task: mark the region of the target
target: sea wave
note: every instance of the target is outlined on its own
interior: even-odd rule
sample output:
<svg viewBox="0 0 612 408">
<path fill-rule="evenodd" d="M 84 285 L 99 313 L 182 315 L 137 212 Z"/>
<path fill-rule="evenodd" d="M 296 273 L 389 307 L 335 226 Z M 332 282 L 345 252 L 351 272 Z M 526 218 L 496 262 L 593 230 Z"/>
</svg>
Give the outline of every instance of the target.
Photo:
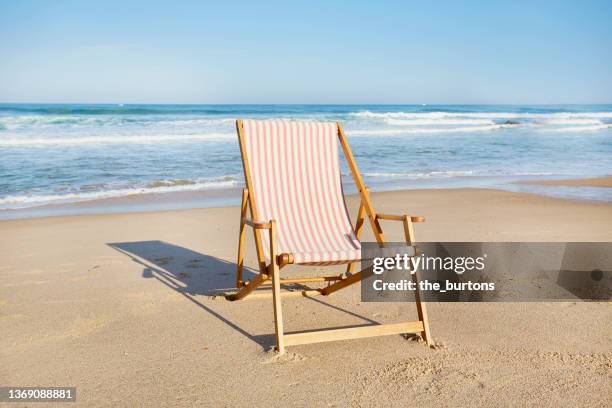
<svg viewBox="0 0 612 408">
<path fill-rule="evenodd" d="M 94 191 L 74 192 L 53 194 L 12 195 L 0 198 L 0 208 L 7 209 L 13 209 L 52 204 L 58 204 L 89 201 L 102 199 L 115 198 L 146 194 L 194 191 L 216 189 L 223 189 L 235 187 L 241 183 L 239 179 L 232 176 L 227 176 L 209 180 L 162 180 L 150 182 L 144 187 L 122 188 Z"/>
<path fill-rule="evenodd" d="M 608 129 L 612 128 L 612 124 L 598 124 L 600 125 L 586 126 L 581 126 L 559 127 L 550 127 L 539 129 L 540 131 L 549 132 L 563 132 L 567 133 L 586 132 L 596 132 L 601 130 Z"/>
<path fill-rule="evenodd" d="M 552 125 L 599 125 L 603 124 L 601 120 L 595 119 L 559 119 L 553 118 L 551 119 L 545 119 L 535 123 L 541 124 Z"/>
<path fill-rule="evenodd" d="M 401 126 L 416 126 L 439 125 L 492 125 L 496 124 L 491 120 L 485 119 L 442 119 L 444 118 L 436 119 L 402 119 L 386 118 L 384 122 L 390 125 Z"/>
<path fill-rule="evenodd" d="M 107 136 L 85 136 L 81 137 L 51 138 L 18 138 L 0 139 L 0 146 L 36 146 L 59 145 L 107 144 L 139 144 L 162 143 L 187 142 L 200 141 L 211 141 L 233 139 L 237 138 L 234 133 L 208 133 L 210 134 L 190 135 L 144 135 L 136 136 L 132 135 L 128 136 L 121 135 Z"/>
<path fill-rule="evenodd" d="M 584 118 L 612 119 L 612 112 L 565 112 L 543 113 L 513 112 L 450 112 L 446 111 L 426 112 L 374 112 L 366 110 L 365 111 L 353 112 L 349 113 L 349 116 L 360 118 L 389 119 L 438 119 L 461 118 L 476 118 L 525 119 L 561 119 Z"/>
<path fill-rule="evenodd" d="M 44 128 L 65 126 L 70 127 L 101 127 L 130 125 L 151 126 L 192 126 L 199 125 L 208 126 L 232 124 L 236 120 L 231 118 L 190 118 L 178 117 L 172 118 L 152 116 L 142 117 L 130 117 L 108 115 L 106 116 L 83 116 L 73 115 L 69 116 L 47 115 L 21 115 L 19 116 L 10 116 L 0 117 L 0 129 L 5 130 L 17 130 L 35 128 Z"/>
<path fill-rule="evenodd" d="M 52 116 L 30 115 L 22 115 L 20 116 L 12 116 L 0 117 L 0 124 L 4 129 L 13 130 L 32 127 L 47 127 L 61 125 L 82 125 L 97 126 L 119 124 L 121 123 L 120 118 L 112 117 L 103 118 L 80 116 Z"/>
<path fill-rule="evenodd" d="M 367 177 L 380 178 L 413 178 L 417 179 L 424 178 L 449 177 L 453 177 L 470 176 L 474 174 L 474 171 L 435 171 L 423 173 L 397 173 L 389 172 L 391 173 L 383 172 L 364 172 L 363 176 Z"/>
<path fill-rule="evenodd" d="M 439 127 L 403 129 L 365 129 L 347 130 L 347 134 L 350 136 L 377 136 L 394 135 L 417 134 L 429 134 L 452 133 L 484 132 L 491 131 L 507 127 L 514 126 L 509 124 L 493 124 L 495 125 L 477 126 L 449 127 Z"/>
<path fill-rule="evenodd" d="M 224 115 L 231 116 L 260 115 L 269 111 L 272 116 L 276 115 L 293 114 L 301 112 L 300 105 L 182 105 L 125 105 L 121 104 L 105 105 L 64 105 L 0 105 L 0 113 L 30 113 L 40 115 Z"/>
<path fill-rule="evenodd" d="M 442 178 L 457 177 L 464 177 L 475 176 L 479 177 L 500 176 L 545 176 L 558 175 L 551 172 L 527 172 L 497 171 L 483 172 L 468 170 L 458 170 L 456 171 L 436 171 L 417 173 L 412 173 L 408 172 L 404 173 L 384 172 L 365 172 L 361 174 L 365 177 L 380 178 L 393 178 L 416 179 Z M 347 173 L 345 176 L 349 176 Z"/>
</svg>

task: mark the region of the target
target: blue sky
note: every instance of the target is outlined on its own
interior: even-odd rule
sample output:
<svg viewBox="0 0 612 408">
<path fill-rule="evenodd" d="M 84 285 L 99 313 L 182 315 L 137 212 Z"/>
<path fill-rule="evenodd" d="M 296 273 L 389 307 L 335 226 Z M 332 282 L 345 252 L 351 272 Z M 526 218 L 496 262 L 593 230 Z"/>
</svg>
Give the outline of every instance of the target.
<svg viewBox="0 0 612 408">
<path fill-rule="evenodd" d="M 311 1 L 299 2 L 103 1 L 0 1 L 0 102 L 165 103 L 543 103 L 612 103 L 612 2 L 569 1 L 447 2 L 372 2 Z"/>
</svg>

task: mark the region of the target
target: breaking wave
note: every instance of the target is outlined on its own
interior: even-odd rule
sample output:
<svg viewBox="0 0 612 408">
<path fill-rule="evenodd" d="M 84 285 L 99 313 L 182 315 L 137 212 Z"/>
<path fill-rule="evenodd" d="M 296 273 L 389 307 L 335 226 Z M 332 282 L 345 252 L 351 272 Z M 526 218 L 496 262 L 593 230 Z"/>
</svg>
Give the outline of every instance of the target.
<svg viewBox="0 0 612 408">
<path fill-rule="evenodd" d="M 367 118 L 386 119 L 390 118 L 395 119 L 422 119 L 426 118 L 431 119 L 462 118 L 488 118 L 541 119 L 561 119 L 584 118 L 612 119 L 612 112 L 568 112 L 546 113 L 527 113 L 505 112 L 447 112 L 443 111 L 435 112 L 373 112 L 367 111 L 352 112 L 348 115 L 361 118 Z"/>
<path fill-rule="evenodd" d="M 484 132 L 491 131 L 511 126 L 513 125 L 499 124 L 493 124 L 495 125 L 477 126 L 449 127 L 442 127 L 420 128 L 408 129 L 404 128 L 400 129 L 367 129 L 347 130 L 347 134 L 350 136 L 376 136 L 393 135 L 416 134 L 456 133 L 477 132 Z"/>
<path fill-rule="evenodd" d="M 19 138 L 0 139 L 0 146 L 35 146 L 58 145 L 76 145 L 99 144 L 137 144 L 186 142 L 223 140 L 236 138 L 235 133 L 210 133 L 212 134 L 192 135 L 148 135 L 136 136 L 132 135 L 126 136 L 117 135 L 111 136 L 94 136 L 72 137 L 27 138 Z"/>
<path fill-rule="evenodd" d="M 210 180 L 186 180 L 182 179 L 168 180 L 159 180 L 151 182 L 142 187 L 120 188 L 92 191 L 78 191 L 65 193 L 51 194 L 12 195 L 0 198 L 0 208 L 25 208 L 33 206 L 52 204 L 58 204 L 72 202 L 80 202 L 103 199 L 123 197 L 146 194 L 159 193 L 166 193 L 230 188 L 237 186 L 241 183 L 240 179 L 232 176 L 226 176 Z M 88 190 L 86 185 L 82 190 Z M 97 188 L 105 187 L 102 185 Z"/>
<path fill-rule="evenodd" d="M 363 173 L 363 176 L 367 177 L 394 178 L 411 178 L 418 179 L 425 178 L 448 177 L 453 177 L 470 176 L 475 173 L 472 171 L 431 171 L 433 172 L 419 173 L 407 173 L 367 172 Z"/>
</svg>

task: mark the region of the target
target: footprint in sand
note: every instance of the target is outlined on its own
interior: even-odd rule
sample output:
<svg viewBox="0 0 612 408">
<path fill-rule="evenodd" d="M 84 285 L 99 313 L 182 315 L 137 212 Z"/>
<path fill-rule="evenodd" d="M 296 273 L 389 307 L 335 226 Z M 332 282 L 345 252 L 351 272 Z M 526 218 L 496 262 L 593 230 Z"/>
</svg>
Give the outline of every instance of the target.
<svg viewBox="0 0 612 408">
<path fill-rule="evenodd" d="M 186 266 L 188 268 L 197 268 L 201 267 L 201 263 L 202 261 L 198 259 L 194 259 L 190 261 L 189 261 Z"/>
<path fill-rule="evenodd" d="M 156 258 L 152 260 L 158 265 L 165 265 L 169 263 L 173 260 L 173 257 L 163 257 L 159 258 Z"/>
</svg>

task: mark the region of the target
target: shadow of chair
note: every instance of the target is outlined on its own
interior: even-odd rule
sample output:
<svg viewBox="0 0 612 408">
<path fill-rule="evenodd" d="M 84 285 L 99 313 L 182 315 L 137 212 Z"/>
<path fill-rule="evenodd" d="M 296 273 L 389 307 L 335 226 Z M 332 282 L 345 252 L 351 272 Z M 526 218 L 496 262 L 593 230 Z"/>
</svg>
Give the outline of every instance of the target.
<svg viewBox="0 0 612 408">
<path fill-rule="evenodd" d="M 131 257 L 133 261 L 140 263 L 144 266 L 143 277 L 149 278 L 156 274 L 177 291 L 181 293 L 192 295 L 207 295 L 211 296 L 219 294 L 224 291 L 231 290 L 235 287 L 235 276 L 236 264 L 216 257 L 199 253 L 186 248 L 161 241 L 141 241 L 136 242 L 108 243 L 109 246 Z M 255 272 L 245 267 L 245 277 L 254 276 Z"/>
<path fill-rule="evenodd" d="M 254 335 L 246 331 L 196 298 L 196 296 L 215 296 L 222 295 L 227 291 L 235 290 L 235 280 L 236 264 L 213 256 L 199 253 L 183 247 L 157 240 L 147 241 L 108 243 L 108 246 L 126 255 L 143 267 L 142 277 L 149 279 L 153 278 L 182 295 L 191 302 L 258 344 L 265 349 L 272 347 L 275 341 L 273 334 L 259 335 Z M 358 314 L 313 298 L 309 299 L 327 307 L 346 313 L 371 323 L 377 322 Z M 246 280 L 255 276 L 257 272 L 245 266 L 243 275 Z M 296 289 L 295 285 L 290 285 L 289 289 Z"/>
</svg>

